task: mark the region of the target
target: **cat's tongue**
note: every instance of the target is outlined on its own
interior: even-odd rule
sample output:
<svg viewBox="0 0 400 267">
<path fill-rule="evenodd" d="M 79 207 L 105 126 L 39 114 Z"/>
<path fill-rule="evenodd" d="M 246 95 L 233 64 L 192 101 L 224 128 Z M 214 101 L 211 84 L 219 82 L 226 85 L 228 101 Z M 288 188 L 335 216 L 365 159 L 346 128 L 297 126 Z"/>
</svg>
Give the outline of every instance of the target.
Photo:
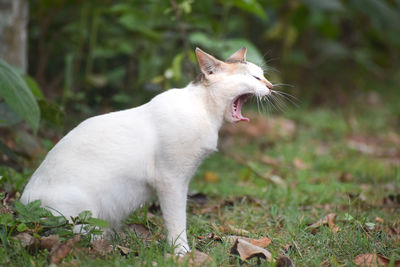
<svg viewBox="0 0 400 267">
<path fill-rule="evenodd" d="M 250 120 L 249 118 L 245 117 L 241 114 L 241 110 L 242 106 L 245 101 L 249 96 L 247 95 L 243 95 L 239 97 L 233 102 L 233 111 L 232 115 L 236 122 L 242 121 L 249 122 Z"/>
</svg>

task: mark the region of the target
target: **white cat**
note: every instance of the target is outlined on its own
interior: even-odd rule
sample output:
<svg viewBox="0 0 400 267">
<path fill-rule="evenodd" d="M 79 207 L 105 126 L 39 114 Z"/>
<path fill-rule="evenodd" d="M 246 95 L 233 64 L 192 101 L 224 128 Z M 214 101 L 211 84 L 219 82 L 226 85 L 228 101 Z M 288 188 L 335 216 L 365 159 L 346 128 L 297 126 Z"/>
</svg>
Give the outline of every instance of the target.
<svg viewBox="0 0 400 267">
<path fill-rule="evenodd" d="M 89 118 L 67 134 L 48 154 L 43 162 L 32 176 L 21 197 L 22 204 L 39 199 L 43 206 L 48 208 L 56 215 L 62 214 L 67 218 L 78 215 L 82 210 L 90 210 L 94 216 L 108 221 L 112 229 L 118 229 L 122 220 L 155 195 L 158 197 L 168 233 L 168 241 L 176 246 L 175 253 L 180 254 L 190 251 L 186 234 L 186 203 L 189 181 L 199 165 L 206 156 L 217 150 L 218 132 L 223 122 L 250 121 L 240 113 L 243 102 L 252 95 L 263 96 L 271 93 L 272 85 L 264 76 L 261 68 L 245 60 L 246 48 L 242 47 L 225 62 L 219 60 L 197 48 L 196 54 L 202 74 L 199 78 L 182 89 L 171 89 L 153 98 L 150 102 L 139 107 Z"/>
</svg>

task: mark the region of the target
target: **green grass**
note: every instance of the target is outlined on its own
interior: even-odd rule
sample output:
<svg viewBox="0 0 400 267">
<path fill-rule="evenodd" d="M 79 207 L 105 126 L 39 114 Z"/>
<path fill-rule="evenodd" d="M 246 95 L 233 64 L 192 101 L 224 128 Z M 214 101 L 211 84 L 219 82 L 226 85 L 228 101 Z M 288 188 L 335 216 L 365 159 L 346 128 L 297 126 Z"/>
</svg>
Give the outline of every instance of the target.
<svg viewBox="0 0 400 267">
<path fill-rule="evenodd" d="M 219 152 L 206 159 L 195 175 L 190 186 L 192 192 L 200 192 L 206 194 L 207 202 L 204 206 L 189 200 L 188 215 L 188 236 L 192 247 L 209 254 L 213 259 L 212 266 L 240 265 L 239 258 L 230 255 L 230 244 L 209 239 L 198 240 L 198 236 L 205 236 L 212 232 L 224 236 L 214 226 L 230 224 L 250 232 L 251 237 L 267 236 L 273 240 L 268 249 L 274 255 L 288 255 L 299 266 L 337 265 L 342 266 L 354 265 L 353 260 L 358 254 L 379 253 L 389 258 L 400 259 L 400 239 L 389 235 L 386 229 L 396 223 L 400 228 L 400 202 L 395 206 L 387 206 L 383 200 L 390 195 L 399 197 L 400 181 L 400 167 L 388 162 L 399 157 L 399 144 L 392 143 L 386 134 L 399 132 L 398 113 L 393 99 L 373 107 L 357 102 L 351 107 L 331 109 L 325 108 L 304 108 L 290 109 L 280 115 L 296 123 L 296 132 L 293 138 L 275 138 L 272 142 L 266 138 L 251 139 L 234 135 L 232 144 L 224 149 L 228 153 Z M 132 235 L 124 241 L 117 239 L 115 243 L 131 248 L 133 252 L 124 256 L 117 250 L 105 256 L 71 253 L 63 262 L 84 266 L 151 266 L 155 262 L 160 266 L 176 266 L 176 261 L 164 255 L 173 251 L 163 239 L 164 233 L 160 211 L 155 210 L 155 216 L 150 220 L 146 219 L 147 207 L 132 214 L 128 221 L 146 224 L 154 237 L 152 242 L 146 242 Z M 44 250 L 26 251 L 10 238 L 6 239 L 7 246 L 0 245 L 0 264 L 16 266 L 47 266 L 48 251 Z M 382 139 L 384 143 L 373 143 L 377 149 L 394 149 L 398 152 L 393 157 L 366 154 L 349 147 L 348 138 L 354 135 Z M 263 180 L 250 170 L 245 163 L 236 162 L 228 155 L 234 153 L 251 162 L 262 173 L 272 172 L 285 180 L 287 187 L 276 186 Z M 335 233 L 327 226 L 322 226 L 314 232 L 307 227 L 323 218 L 328 212 L 337 214 L 335 224 L 340 230 Z M 273 167 L 262 163 L 260 159 L 263 154 L 279 160 L 278 167 Z M 219 176 L 216 182 L 207 181 L 204 177 L 206 170 Z M 304 169 L 297 168 L 292 164 L 295 157 L 309 166 Z M 12 173 L 19 183 L 24 175 Z M 374 223 L 374 229 L 368 231 L 366 223 Z M 384 224 L 377 222 L 375 217 L 383 218 Z M 342 174 L 348 174 L 349 180 L 341 179 Z M 204 212 L 204 208 L 213 208 L 213 212 Z M 257 264 L 256 259 L 251 259 L 248 264 Z"/>
</svg>

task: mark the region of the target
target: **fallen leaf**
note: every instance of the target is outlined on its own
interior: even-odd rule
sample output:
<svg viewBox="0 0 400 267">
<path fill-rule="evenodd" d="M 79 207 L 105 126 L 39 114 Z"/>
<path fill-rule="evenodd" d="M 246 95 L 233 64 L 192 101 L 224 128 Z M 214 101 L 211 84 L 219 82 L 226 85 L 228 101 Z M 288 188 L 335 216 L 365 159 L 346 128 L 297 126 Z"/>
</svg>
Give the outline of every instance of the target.
<svg viewBox="0 0 400 267">
<path fill-rule="evenodd" d="M 277 159 L 270 157 L 266 155 L 262 155 L 264 156 L 261 156 L 260 161 L 265 164 L 268 165 L 275 167 L 278 167 L 279 165 L 279 161 Z"/>
<path fill-rule="evenodd" d="M 59 236 L 57 235 L 52 235 L 45 237 L 41 237 L 39 241 L 39 247 L 42 249 L 46 249 L 50 251 L 56 247 L 60 244 Z"/>
<path fill-rule="evenodd" d="M 265 248 L 266 247 L 271 243 L 271 239 L 270 239 L 267 237 L 263 237 L 258 239 L 253 239 L 252 238 L 251 243 L 254 245 Z"/>
<path fill-rule="evenodd" d="M 205 181 L 212 183 L 214 183 L 218 181 L 219 179 L 218 175 L 215 173 L 210 171 L 206 171 L 204 174 L 204 177 Z"/>
<path fill-rule="evenodd" d="M 355 177 L 351 174 L 347 172 L 344 172 L 340 175 L 339 180 L 342 182 L 352 182 L 354 178 Z"/>
<path fill-rule="evenodd" d="M 327 214 L 324 218 L 306 228 L 311 229 L 315 231 L 318 228 L 323 225 L 327 225 L 331 228 L 333 232 L 337 232 L 340 230 L 334 223 L 336 216 L 336 214 L 334 213 L 329 213 L 331 214 Z"/>
<path fill-rule="evenodd" d="M 226 242 L 233 244 L 238 240 L 236 239 L 242 239 L 254 245 L 265 248 L 268 247 L 272 240 L 267 237 L 262 237 L 258 239 L 256 239 L 240 236 L 232 235 L 228 235 L 230 236 L 224 236 L 220 238 L 214 236 L 214 239 L 220 239 Z"/>
<path fill-rule="evenodd" d="M 20 241 L 20 242 L 23 248 L 28 247 L 34 244 L 35 242 L 35 238 L 31 235 L 28 233 L 24 232 L 19 234 L 14 237 L 16 240 Z"/>
<path fill-rule="evenodd" d="M 208 266 L 212 260 L 211 256 L 203 252 L 196 250 L 195 251 L 188 254 L 188 257 L 190 257 L 188 265 L 191 266 Z"/>
<path fill-rule="evenodd" d="M 304 170 L 309 168 L 309 166 L 300 159 L 299 158 L 295 158 L 293 161 L 293 164 L 297 169 Z"/>
<path fill-rule="evenodd" d="M 196 267 L 199 266 L 208 266 L 212 260 L 212 258 L 207 254 L 203 252 L 196 250 L 195 250 L 188 253 L 183 256 L 180 256 L 167 253 L 166 257 L 170 258 L 174 258 L 179 265 L 179 266 L 184 265 Z"/>
<path fill-rule="evenodd" d="M 65 242 L 60 244 L 51 251 L 50 256 L 50 262 L 55 264 L 59 264 L 71 251 L 76 244 L 80 241 L 81 237 L 80 235 L 77 235 Z"/>
<path fill-rule="evenodd" d="M 331 213 L 326 216 L 327 218 L 328 224 L 332 231 L 334 232 L 338 232 L 339 230 L 340 229 L 336 226 L 335 226 L 334 222 L 336 217 L 336 214 L 332 213 Z"/>
<path fill-rule="evenodd" d="M 221 231 L 221 232 L 229 234 L 229 233 L 232 234 L 243 236 L 247 236 L 249 235 L 249 231 L 242 229 L 236 228 L 235 226 L 228 224 L 218 227 L 215 225 L 212 226 L 217 230 Z"/>
<path fill-rule="evenodd" d="M 109 241 L 105 239 L 97 239 L 92 242 L 92 248 L 95 253 L 104 256 L 112 252 L 112 247 Z"/>
<path fill-rule="evenodd" d="M 120 249 L 121 252 L 125 255 L 126 255 L 132 252 L 132 249 L 118 245 L 115 246 L 119 249 Z"/>
<path fill-rule="evenodd" d="M 254 257 L 264 258 L 268 261 L 273 261 L 273 259 L 271 253 L 267 250 L 258 246 L 252 244 L 240 238 L 236 240 L 236 241 L 231 249 L 231 254 L 238 255 L 240 256 L 241 260 L 245 261 Z"/>
<path fill-rule="evenodd" d="M 375 220 L 377 222 L 383 224 L 384 222 L 384 220 L 382 218 L 378 217 L 376 217 Z"/>
<path fill-rule="evenodd" d="M 362 254 L 357 256 L 356 256 L 353 261 L 357 266 L 377 267 L 380 266 L 388 266 L 390 262 L 390 259 L 382 255 L 378 254 Z M 400 260 L 395 260 L 394 262 L 394 266 L 400 266 Z"/>
</svg>

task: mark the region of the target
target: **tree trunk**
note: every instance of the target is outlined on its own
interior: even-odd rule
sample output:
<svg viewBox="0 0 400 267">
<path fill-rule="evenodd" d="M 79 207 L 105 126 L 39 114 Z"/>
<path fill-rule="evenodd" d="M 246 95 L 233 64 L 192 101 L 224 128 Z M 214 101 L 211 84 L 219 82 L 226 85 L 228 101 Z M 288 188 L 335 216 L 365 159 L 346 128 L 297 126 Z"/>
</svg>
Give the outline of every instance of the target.
<svg viewBox="0 0 400 267">
<path fill-rule="evenodd" d="M 19 68 L 25 72 L 27 69 L 27 34 L 28 12 L 28 0 L 0 0 L 0 57 L 12 65 Z"/>
</svg>

